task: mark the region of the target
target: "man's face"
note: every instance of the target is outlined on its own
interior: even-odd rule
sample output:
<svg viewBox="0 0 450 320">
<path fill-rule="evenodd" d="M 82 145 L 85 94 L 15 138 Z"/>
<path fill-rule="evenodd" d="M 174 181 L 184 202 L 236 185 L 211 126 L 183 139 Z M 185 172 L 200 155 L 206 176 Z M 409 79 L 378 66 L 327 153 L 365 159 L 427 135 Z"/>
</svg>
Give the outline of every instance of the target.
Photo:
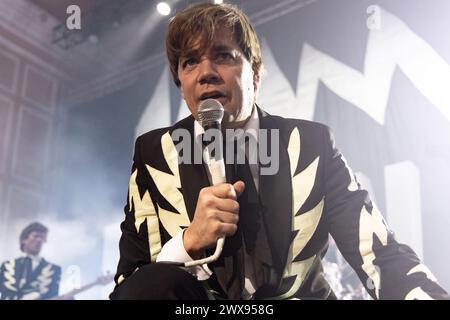
<svg viewBox="0 0 450 320">
<path fill-rule="evenodd" d="M 255 99 L 255 94 L 259 81 L 259 75 L 254 72 L 250 63 L 245 57 L 229 29 L 221 28 L 216 33 L 213 43 L 202 54 L 197 51 L 199 45 L 194 45 L 189 52 L 185 52 L 185 56 L 179 58 L 178 75 L 181 85 L 181 93 L 187 104 L 193 116 L 197 119 L 198 107 L 202 100 L 209 98 L 216 99 L 222 103 L 225 112 L 222 124 L 224 128 L 242 127 L 246 122 L 251 114 Z"/>
<path fill-rule="evenodd" d="M 47 238 L 47 233 L 46 233 L 34 231 L 29 234 L 27 238 L 22 241 L 23 247 L 23 251 L 28 254 L 34 255 L 38 255 L 40 253 L 43 243 L 46 242 Z"/>
</svg>

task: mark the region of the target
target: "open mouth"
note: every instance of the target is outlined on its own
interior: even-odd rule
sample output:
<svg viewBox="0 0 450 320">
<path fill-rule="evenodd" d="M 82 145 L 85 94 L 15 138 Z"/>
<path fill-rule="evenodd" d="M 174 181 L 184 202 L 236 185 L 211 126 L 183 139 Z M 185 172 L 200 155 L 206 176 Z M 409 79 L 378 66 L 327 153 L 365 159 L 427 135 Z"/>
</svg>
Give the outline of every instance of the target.
<svg viewBox="0 0 450 320">
<path fill-rule="evenodd" d="M 206 99 L 216 99 L 225 98 L 225 95 L 222 93 L 218 91 L 213 91 L 211 92 L 205 93 L 200 96 L 200 100 L 202 101 Z"/>
</svg>

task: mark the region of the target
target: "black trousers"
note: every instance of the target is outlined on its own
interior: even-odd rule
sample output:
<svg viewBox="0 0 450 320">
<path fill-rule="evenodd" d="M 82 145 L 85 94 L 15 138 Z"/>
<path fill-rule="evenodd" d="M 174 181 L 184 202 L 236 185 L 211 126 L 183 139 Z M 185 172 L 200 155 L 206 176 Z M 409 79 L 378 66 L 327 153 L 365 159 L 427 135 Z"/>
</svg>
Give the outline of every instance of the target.
<svg viewBox="0 0 450 320">
<path fill-rule="evenodd" d="M 129 299 L 136 300 L 208 300 L 208 296 L 206 290 L 200 281 L 187 272 L 176 266 L 156 263 L 143 266 L 138 270 L 124 280 L 120 285 L 116 286 L 114 290 L 110 295 L 110 299 L 115 300 L 125 300 Z"/>
</svg>

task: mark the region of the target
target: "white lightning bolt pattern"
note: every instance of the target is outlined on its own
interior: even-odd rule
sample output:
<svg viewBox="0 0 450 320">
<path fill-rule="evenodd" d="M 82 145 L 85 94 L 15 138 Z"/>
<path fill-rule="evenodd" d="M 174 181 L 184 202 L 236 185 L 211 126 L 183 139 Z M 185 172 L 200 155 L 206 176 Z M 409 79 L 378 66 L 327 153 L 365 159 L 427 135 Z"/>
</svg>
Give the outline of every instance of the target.
<svg viewBox="0 0 450 320">
<path fill-rule="evenodd" d="M 261 41 L 264 54 L 266 67 L 268 71 L 268 78 L 263 80 L 262 87 L 258 100 L 269 112 L 283 116 L 313 120 L 314 116 L 318 86 L 320 81 L 333 92 L 362 110 L 380 124 L 384 124 L 387 105 L 394 71 L 397 66 L 411 81 L 422 94 L 450 121 L 450 95 L 447 87 L 450 82 L 450 66 L 428 43 L 417 35 L 401 20 L 384 9 L 379 7 L 382 21 L 381 30 L 369 30 L 363 74 L 315 48 L 306 42 L 303 46 L 299 67 L 296 94 L 292 91 L 288 81 L 282 73 L 275 60 L 265 40 Z"/>
<path fill-rule="evenodd" d="M 148 191 L 146 191 L 141 199 L 136 179 L 138 172 L 137 168 L 132 174 L 130 178 L 129 189 L 129 203 L 134 205 L 134 212 L 136 233 L 138 232 L 142 223 L 147 219 L 148 240 L 149 244 L 150 256 L 152 262 L 156 261 L 157 256 L 161 250 L 161 242 L 158 218 L 152 201 Z"/>
<path fill-rule="evenodd" d="M 323 199 L 311 210 L 300 215 L 296 215 L 310 194 L 314 185 L 319 158 L 318 156 L 305 170 L 294 176 L 300 158 L 301 150 L 301 142 L 299 130 L 296 127 L 291 133 L 287 149 L 290 163 L 292 191 L 292 206 L 293 230 L 298 231 L 289 250 L 288 261 L 284 274 L 285 277 L 295 275 L 296 277 L 293 285 L 288 292 L 277 298 L 287 298 L 298 290 L 307 272 L 311 266 L 316 256 L 314 256 L 302 261 L 292 262 L 303 249 L 314 233 L 319 223 L 323 208 Z"/>
<path fill-rule="evenodd" d="M 169 132 L 166 132 L 161 138 L 162 152 L 172 174 L 169 174 L 147 165 L 146 166 L 158 189 L 161 194 L 178 212 L 173 212 L 163 209 L 158 206 L 159 217 L 164 227 L 172 237 L 176 236 L 182 229 L 182 227 L 187 227 L 190 223 L 185 204 L 183 195 L 179 190 L 181 187 L 181 183 L 178 168 L 178 153 Z"/>
<path fill-rule="evenodd" d="M 54 271 L 52 271 L 52 265 L 48 264 L 47 266 L 42 269 L 41 274 L 37 277 L 37 281 L 33 283 L 33 286 L 38 288 L 39 291 L 42 295 L 47 293 L 49 290 L 49 286 L 52 281 L 52 277 L 54 273 Z"/>
<path fill-rule="evenodd" d="M 120 275 L 117 282 L 119 284 L 121 284 L 125 279 L 126 278 L 122 275 Z"/>
<path fill-rule="evenodd" d="M 304 170 L 298 174 L 294 176 L 295 171 L 300 157 L 301 143 L 300 138 L 300 134 L 298 128 L 294 128 L 290 135 L 288 146 L 288 150 L 289 160 L 290 161 L 293 203 L 292 210 L 293 215 L 297 214 L 298 211 L 304 203 L 310 194 L 314 185 L 319 159 L 318 157 Z"/>
<path fill-rule="evenodd" d="M 405 74 L 422 94 L 450 121 L 450 94 L 447 87 L 450 82 L 450 66 L 427 42 L 416 34 L 399 18 L 380 7 L 381 30 L 369 30 L 363 73 L 350 67 L 305 42 L 302 49 L 297 79 L 297 86 L 295 93 L 278 65 L 265 38 L 260 39 L 268 76 L 263 78 L 262 87 L 257 100 L 269 113 L 292 118 L 314 119 L 315 105 L 319 82 L 321 82 L 337 95 L 355 105 L 379 123 L 384 124 L 385 112 L 390 92 L 393 73 L 397 67 Z M 136 136 L 151 129 L 170 124 L 170 99 L 168 66 L 162 74 L 136 129 Z M 179 108 L 178 121 L 190 114 L 183 99 Z"/>
<path fill-rule="evenodd" d="M 295 176 L 294 175 L 298 162 L 299 162 L 301 145 L 300 135 L 297 127 L 291 132 L 288 145 L 288 153 L 290 165 L 291 179 L 292 188 L 293 192 L 292 197 L 292 214 L 295 215 L 298 211 L 303 203 L 301 200 L 300 192 L 299 188 L 297 188 L 299 175 Z M 294 190 L 294 185 L 296 187 Z"/>
<path fill-rule="evenodd" d="M 158 80 L 157 85 L 143 112 L 135 129 L 135 138 L 148 131 L 162 127 L 169 126 L 171 121 L 171 112 L 169 78 L 169 67 L 165 65 L 163 72 Z"/>
<path fill-rule="evenodd" d="M 435 300 L 425 292 L 419 287 L 417 287 L 413 289 L 406 295 L 405 300 L 416 300 L 414 299 L 423 300 Z M 426 266 L 422 264 L 418 264 L 418 265 L 412 268 L 407 274 L 408 276 L 412 274 L 422 272 L 426 274 L 427 278 L 431 280 L 432 281 L 437 283 L 437 279 L 436 278 Z"/>
<path fill-rule="evenodd" d="M 425 292 L 419 287 L 417 287 L 412 290 L 406 295 L 405 300 L 435 300 Z"/>
<path fill-rule="evenodd" d="M 282 116 L 287 116 L 291 118 L 299 118 L 300 113 L 298 101 L 295 93 L 292 89 L 290 83 L 283 73 L 275 59 L 269 46 L 264 37 L 261 37 L 261 49 L 263 53 L 265 69 L 267 70 L 267 77 L 263 76 L 260 89 L 257 97 L 257 101 L 267 112 Z"/>
<path fill-rule="evenodd" d="M 295 279 L 294 283 L 288 292 L 274 298 L 272 299 L 277 300 L 281 300 L 286 299 L 290 297 L 297 292 L 300 287 L 316 257 L 315 255 L 303 261 L 293 262 L 291 265 L 291 269 L 289 273 L 285 272 L 285 276 L 296 275 L 296 279 Z"/>
<path fill-rule="evenodd" d="M 412 268 L 407 274 L 408 275 L 410 275 L 414 273 L 422 272 L 426 274 L 427 278 L 434 282 L 437 282 L 437 280 L 435 276 L 432 273 L 426 266 L 422 264 L 418 264 L 418 265 Z"/>
<path fill-rule="evenodd" d="M 300 156 L 301 145 L 300 134 L 298 128 L 295 128 L 291 133 L 288 145 L 288 153 L 291 171 L 292 197 L 292 208 L 293 224 L 294 230 L 299 230 L 292 244 L 292 259 L 294 259 L 301 251 L 312 236 L 317 226 L 321 216 L 323 208 L 323 200 L 313 209 L 300 215 L 296 215 L 310 194 L 313 188 L 316 176 L 319 159 L 318 157 L 304 170 L 296 175 L 294 175 Z"/>
<path fill-rule="evenodd" d="M 9 290 L 13 291 L 17 291 L 17 289 L 15 287 L 15 285 L 16 281 L 14 276 L 15 270 L 15 260 L 10 260 L 5 263 L 5 273 L 4 275 L 6 280 L 4 284 Z"/>
<path fill-rule="evenodd" d="M 377 267 L 373 263 L 376 257 L 373 248 L 373 235 L 375 234 L 382 244 L 383 246 L 387 245 L 388 232 L 385 226 L 383 217 L 374 204 L 372 209 L 372 213 L 369 213 L 363 205 L 360 215 L 359 236 L 359 249 L 363 262 L 362 268 L 369 278 L 372 280 L 376 296 L 379 300 L 380 282 L 380 275 Z"/>
<path fill-rule="evenodd" d="M 323 198 L 314 208 L 307 212 L 300 215 L 294 216 L 294 230 L 299 230 L 293 242 L 292 249 L 292 257 L 295 258 L 302 251 L 305 246 L 309 241 L 314 233 L 319 223 L 323 210 L 324 202 Z"/>
</svg>

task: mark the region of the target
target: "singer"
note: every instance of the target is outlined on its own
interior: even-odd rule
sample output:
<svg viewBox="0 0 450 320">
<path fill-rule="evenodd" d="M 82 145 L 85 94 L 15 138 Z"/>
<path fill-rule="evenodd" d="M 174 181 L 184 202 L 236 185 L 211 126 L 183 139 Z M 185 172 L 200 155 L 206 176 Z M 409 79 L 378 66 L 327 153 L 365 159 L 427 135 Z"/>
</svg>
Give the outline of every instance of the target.
<svg viewBox="0 0 450 320">
<path fill-rule="evenodd" d="M 192 115 L 169 127 L 151 131 L 137 138 L 120 243 L 120 259 L 110 299 L 335 299 L 334 295 L 323 275 L 321 260 L 327 250 L 329 234 L 333 237 L 338 247 L 374 299 L 444 299 L 449 297 L 426 267 L 408 246 L 397 242 L 367 192 L 361 188 L 341 153 L 336 148 L 329 128 L 318 123 L 269 115 L 256 105 L 263 65 L 258 37 L 247 16 L 234 5 L 208 3 L 192 5 L 175 15 L 168 28 L 166 47 L 172 75 Z M 223 183 L 214 183 L 215 169 L 205 163 L 180 162 L 173 134 L 179 128 L 190 133 L 189 145 L 195 150 L 205 150 L 204 138 L 205 128 L 199 121 L 199 111 L 206 99 L 213 99 L 220 110 L 223 105 L 223 119 L 216 121 L 221 131 L 241 129 L 249 139 L 247 143 L 270 151 L 275 171 L 264 171 L 268 164 L 261 161 L 250 161 L 251 155 L 245 152 L 240 162 L 229 147 L 228 135 L 222 135 L 225 156 Z M 190 262 L 212 256 L 217 240 L 225 238 L 224 246 L 217 260 L 187 267 Z M 269 132 L 268 139 L 261 139 L 259 132 Z"/>
</svg>

